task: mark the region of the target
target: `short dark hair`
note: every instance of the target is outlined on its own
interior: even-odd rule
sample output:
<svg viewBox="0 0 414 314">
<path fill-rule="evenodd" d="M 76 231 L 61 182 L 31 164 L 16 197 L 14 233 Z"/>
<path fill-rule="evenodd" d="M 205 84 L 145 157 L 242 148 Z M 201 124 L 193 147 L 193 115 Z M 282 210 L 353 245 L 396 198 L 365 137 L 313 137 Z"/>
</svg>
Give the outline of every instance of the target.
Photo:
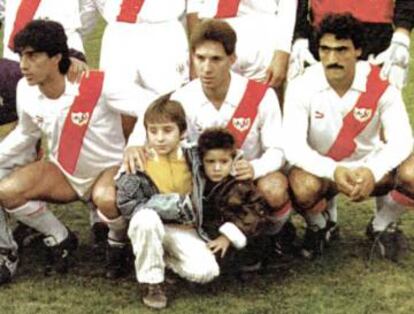
<svg viewBox="0 0 414 314">
<path fill-rule="evenodd" d="M 193 52 L 197 47 L 199 45 L 206 41 L 212 41 L 216 42 L 221 43 L 227 55 L 231 55 L 235 52 L 235 48 L 237 39 L 237 35 L 231 26 L 227 22 L 217 19 L 205 19 L 195 27 L 190 37 L 190 45 Z"/>
<path fill-rule="evenodd" d="M 234 137 L 227 129 L 219 127 L 212 128 L 208 128 L 203 131 L 198 140 L 198 152 L 201 159 L 203 159 L 205 155 L 209 150 L 218 149 L 228 150 L 232 152 L 233 159 L 236 155 L 236 145 Z"/>
<path fill-rule="evenodd" d="M 144 117 L 144 125 L 146 129 L 149 123 L 154 123 L 171 122 L 176 123 L 178 127 L 181 134 L 186 131 L 187 127 L 186 117 L 185 112 L 181 104 L 177 101 L 170 99 L 171 94 L 164 95 L 158 98 L 153 102 L 150 105 L 146 110 Z"/>
<path fill-rule="evenodd" d="M 17 33 L 14 39 L 14 52 L 21 54 L 25 48 L 30 47 L 39 52 L 45 52 L 50 58 L 60 53 L 62 57 L 59 63 L 59 70 L 61 74 L 66 74 L 70 66 L 69 51 L 67 43 L 67 38 L 63 26 L 58 22 L 47 20 L 33 20 L 26 25 L 21 31 Z"/>
<path fill-rule="evenodd" d="M 328 14 L 324 16 L 324 17 L 318 26 L 316 31 L 317 45 L 318 49 L 319 47 L 321 38 L 326 34 L 331 34 L 335 35 L 335 38 L 340 40 L 345 39 L 350 39 L 356 49 L 363 48 L 365 43 L 364 34 L 364 29 L 363 24 L 350 13 L 346 13 L 342 14 Z"/>
</svg>

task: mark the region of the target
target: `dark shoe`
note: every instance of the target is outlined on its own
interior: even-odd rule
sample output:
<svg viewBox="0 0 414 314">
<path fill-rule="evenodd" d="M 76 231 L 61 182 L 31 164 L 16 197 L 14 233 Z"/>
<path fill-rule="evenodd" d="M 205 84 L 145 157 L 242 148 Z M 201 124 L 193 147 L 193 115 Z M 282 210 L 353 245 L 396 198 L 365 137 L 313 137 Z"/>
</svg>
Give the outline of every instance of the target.
<svg viewBox="0 0 414 314">
<path fill-rule="evenodd" d="M 21 249 L 30 245 L 35 241 L 39 241 L 43 238 L 43 234 L 42 234 L 36 230 L 20 222 L 18 222 L 16 227 L 13 231 L 13 237 L 18 245 L 19 249 Z"/>
<path fill-rule="evenodd" d="M 366 234 L 368 238 L 372 241 L 372 245 L 370 253 L 369 259 L 371 259 L 373 254 L 376 253 L 381 257 L 389 259 L 394 262 L 398 262 L 404 257 L 408 254 L 409 247 L 407 238 L 403 233 L 398 227 L 397 224 L 391 224 L 383 231 L 374 231 L 373 227 L 371 222 L 367 227 Z"/>
<path fill-rule="evenodd" d="M 288 221 L 282 228 L 279 233 L 272 237 L 272 248 L 273 254 L 275 259 L 280 260 L 290 259 L 298 254 L 298 248 L 295 243 L 297 237 L 296 233 L 296 229 L 292 222 Z"/>
<path fill-rule="evenodd" d="M 339 227 L 336 222 L 334 222 L 330 220 L 328 220 L 325 229 L 325 240 L 327 244 L 333 241 L 336 241 L 340 239 L 340 232 Z"/>
<path fill-rule="evenodd" d="M 110 279 L 114 279 L 126 276 L 129 272 L 129 266 L 128 259 L 129 255 L 128 248 L 126 244 L 120 246 L 115 246 L 107 245 L 106 254 L 107 263 L 106 268 L 106 277 Z"/>
<path fill-rule="evenodd" d="M 0 248 L 0 285 L 10 282 L 15 273 L 17 269 L 18 262 L 18 258 L 17 253 L 9 249 Z"/>
<path fill-rule="evenodd" d="M 167 304 L 167 297 L 165 291 L 165 289 L 162 283 L 158 284 L 145 284 L 144 288 L 144 292 L 142 298 L 143 303 L 149 307 L 155 309 L 161 309 L 166 308 Z"/>
<path fill-rule="evenodd" d="M 106 224 L 101 222 L 98 222 L 93 224 L 91 230 L 92 250 L 94 251 L 95 255 L 99 255 L 104 256 L 106 251 L 107 243 L 107 237 L 109 230 Z"/>
<path fill-rule="evenodd" d="M 46 261 L 46 265 L 45 274 L 50 275 L 54 271 L 62 274 L 67 273 L 70 267 L 74 264 L 73 253 L 77 249 L 78 245 L 78 240 L 75 234 L 69 230 L 68 237 L 60 243 L 56 243 L 54 237 L 50 236 L 44 238 L 44 242 L 47 248 Z"/>
<path fill-rule="evenodd" d="M 326 242 L 326 228 L 321 229 L 316 226 L 306 228 L 304 239 L 301 250 L 301 254 L 304 258 L 309 259 L 313 259 L 317 257 L 322 255 L 325 248 Z"/>
</svg>

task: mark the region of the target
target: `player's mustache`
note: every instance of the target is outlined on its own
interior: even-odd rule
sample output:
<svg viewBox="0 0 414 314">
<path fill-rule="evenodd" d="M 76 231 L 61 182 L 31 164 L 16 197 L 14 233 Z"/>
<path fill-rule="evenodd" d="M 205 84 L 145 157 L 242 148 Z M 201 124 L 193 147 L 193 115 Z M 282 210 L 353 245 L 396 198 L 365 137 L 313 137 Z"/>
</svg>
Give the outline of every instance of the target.
<svg viewBox="0 0 414 314">
<path fill-rule="evenodd" d="M 327 69 L 343 69 L 344 67 L 336 63 L 328 65 L 327 64 Z"/>
</svg>

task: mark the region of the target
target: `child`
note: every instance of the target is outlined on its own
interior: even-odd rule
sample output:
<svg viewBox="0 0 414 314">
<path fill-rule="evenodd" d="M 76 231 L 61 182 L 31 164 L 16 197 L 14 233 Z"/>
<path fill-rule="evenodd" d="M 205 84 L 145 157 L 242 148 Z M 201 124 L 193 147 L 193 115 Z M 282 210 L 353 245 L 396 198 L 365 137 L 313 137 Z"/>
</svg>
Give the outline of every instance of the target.
<svg viewBox="0 0 414 314">
<path fill-rule="evenodd" d="M 185 114 L 180 104 L 165 95 L 149 106 L 144 116 L 144 125 L 147 133 L 148 151 L 144 172 L 121 176 L 117 182 L 118 191 L 117 204 L 124 217 L 131 219 L 128 232 L 135 256 L 135 267 L 138 282 L 144 286 L 143 303 L 152 308 L 164 308 L 168 304 L 163 284 L 166 266 L 185 279 L 200 283 L 204 283 L 212 280 L 219 275 L 220 269 L 214 253 L 223 257 L 231 244 L 237 248 L 243 248 L 246 244 L 246 235 L 255 235 L 265 216 L 261 210 L 263 201 L 256 194 L 251 182 L 234 182 L 229 176 L 236 153 L 233 137 L 226 130 L 208 132 L 200 138 L 200 152 L 203 157 L 204 167 L 200 163 L 197 148 L 182 147 L 180 142 L 186 129 Z M 212 198 L 214 204 L 222 205 L 217 211 L 213 208 L 203 211 L 203 193 L 206 187 L 211 193 L 213 183 L 222 184 L 224 191 L 220 190 L 224 203 L 220 204 L 220 199 Z M 225 197 L 236 191 L 240 192 L 242 205 L 232 198 Z M 214 165 L 216 161 L 215 153 L 222 154 L 225 158 L 218 158 L 218 164 L 225 160 L 226 167 L 222 168 Z M 191 202 L 183 196 L 192 192 L 193 213 Z M 178 213 L 175 219 L 170 219 L 172 213 Z M 206 169 L 207 180 L 202 168 Z M 207 216 L 202 215 L 208 211 Z"/>
</svg>

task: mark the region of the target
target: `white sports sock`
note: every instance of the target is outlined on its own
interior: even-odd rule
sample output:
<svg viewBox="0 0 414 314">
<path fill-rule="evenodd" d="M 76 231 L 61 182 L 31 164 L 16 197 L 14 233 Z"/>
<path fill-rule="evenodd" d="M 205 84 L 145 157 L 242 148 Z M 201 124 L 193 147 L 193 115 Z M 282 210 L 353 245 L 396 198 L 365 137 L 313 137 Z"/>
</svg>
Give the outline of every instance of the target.
<svg viewBox="0 0 414 314">
<path fill-rule="evenodd" d="M 322 213 L 312 213 L 308 211 L 306 211 L 304 215 L 304 217 L 306 221 L 308 226 L 316 226 L 322 229 L 326 227 L 326 219 Z"/>
<path fill-rule="evenodd" d="M 6 210 L 9 214 L 14 216 L 18 220 L 30 227 L 38 231 L 46 236 L 52 236 L 57 244 L 60 243 L 68 237 L 68 230 L 46 206 L 46 203 L 39 201 L 31 201 L 13 210 L 7 209 Z"/>
<path fill-rule="evenodd" d="M 337 221 L 337 205 L 336 198 L 338 197 L 333 197 L 333 198 L 329 200 L 327 204 L 327 208 L 326 210 L 329 215 L 329 220 L 336 223 Z"/>
<path fill-rule="evenodd" d="M 390 192 L 387 195 L 376 198 L 376 203 L 377 211 L 375 215 L 374 219 L 372 223 L 374 231 L 381 231 L 385 230 L 390 223 L 394 223 L 398 221 L 402 214 L 406 211 L 406 207 L 401 205 L 394 201 L 394 199 L 390 196 Z"/>
<path fill-rule="evenodd" d="M 97 209 L 93 208 L 90 208 L 89 216 L 90 226 L 92 226 L 96 223 L 102 223 L 103 221 L 100 217 L 97 212 Z"/>
<path fill-rule="evenodd" d="M 125 244 L 127 237 L 127 222 L 122 215 L 114 219 L 109 219 L 103 214 L 98 209 L 97 212 L 102 221 L 106 223 L 109 229 L 108 236 L 108 241 L 109 245 L 114 246 L 121 246 Z"/>
</svg>

